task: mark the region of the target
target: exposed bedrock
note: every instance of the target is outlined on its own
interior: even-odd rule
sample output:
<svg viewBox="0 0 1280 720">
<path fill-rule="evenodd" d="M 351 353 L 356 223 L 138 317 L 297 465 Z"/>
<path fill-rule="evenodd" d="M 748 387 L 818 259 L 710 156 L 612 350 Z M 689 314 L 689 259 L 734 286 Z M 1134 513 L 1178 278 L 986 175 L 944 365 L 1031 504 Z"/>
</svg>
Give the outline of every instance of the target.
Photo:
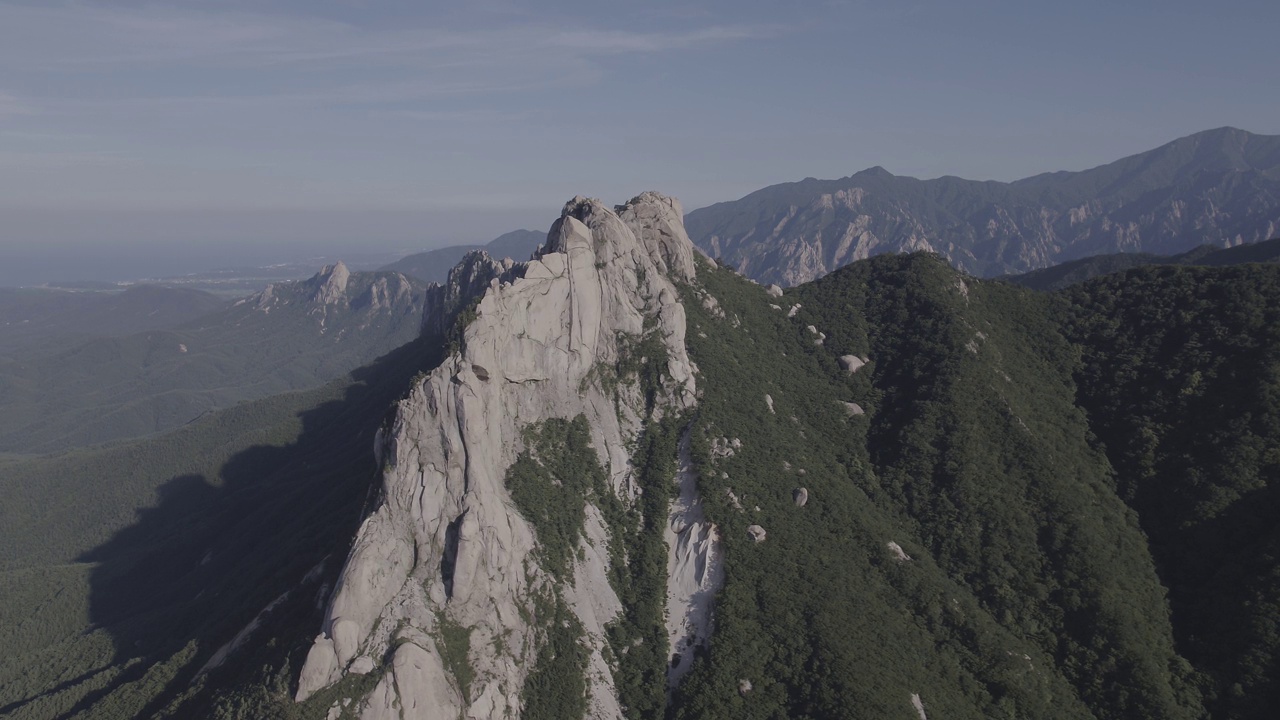
<svg viewBox="0 0 1280 720">
<path fill-rule="evenodd" d="M 654 414 L 679 413 L 695 405 L 695 381 L 685 347 L 686 322 L 675 284 L 694 280 L 693 247 L 684 231 L 680 203 L 656 193 L 646 193 L 615 209 L 579 196 L 567 204 L 535 259 L 524 263 L 498 262 L 473 252 L 428 297 L 423 333 L 443 335 L 457 317 L 466 325 L 450 331 L 458 350 L 412 387 L 382 435 L 383 478 L 380 502 L 361 526 L 299 679 L 298 700 L 340 681 L 360 659 L 380 658 L 382 677 L 373 693 L 358 699 L 362 717 L 519 717 L 523 682 L 537 655 L 535 594 L 557 581 L 560 596 L 582 624 L 590 654 L 586 675 L 590 692 L 589 717 L 621 717 L 604 654 L 604 625 L 617 616 L 621 606 L 608 580 L 608 535 L 599 512 L 589 504 L 571 583 L 550 577 L 535 562 L 536 532 L 517 510 L 505 486 L 506 471 L 524 449 L 524 429 L 548 419 L 586 416 L 594 449 L 615 493 L 627 503 L 634 501 L 635 485 L 628 447 L 640 433 L 647 408 L 642 394 L 602 382 L 594 368 L 615 366 L 628 341 L 656 332 L 668 358 Z M 681 496 L 670 516 L 674 608 L 712 590 L 715 575 L 707 563 L 718 535 L 702 517 L 686 457 L 681 457 Z M 451 671 L 441 637 L 443 623 L 470 629 L 470 684 L 465 690 Z M 705 636 L 705 620 L 685 620 L 693 634 L 673 634 L 673 642 Z"/>
</svg>

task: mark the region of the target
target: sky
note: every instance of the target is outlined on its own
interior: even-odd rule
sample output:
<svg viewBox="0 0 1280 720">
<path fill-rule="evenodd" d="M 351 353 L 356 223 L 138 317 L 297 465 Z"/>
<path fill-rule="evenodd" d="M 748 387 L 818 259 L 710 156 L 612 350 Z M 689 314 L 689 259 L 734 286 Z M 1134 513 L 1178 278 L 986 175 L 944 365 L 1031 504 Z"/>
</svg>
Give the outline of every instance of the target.
<svg viewBox="0 0 1280 720">
<path fill-rule="evenodd" d="M 515 227 L 547 228 L 564 201 L 580 193 L 619 203 L 649 188 L 680 197 L 687 210 L 804 177 L 839 178 L 878 164 L 899 175 L 1009 180 L 1045 171 L 1086 169 L 1202 130 L 1229 125 L 1264 134 L 1280 134 L 1280 87 L 1273 48 L 1280 10 L 1277 2 L 861 2 L 777 0 L 594 2 L 300 0 L 121 2 L 0 2 L 0 285 L 58 274 L 107 275 L 109 262 L 176 268 L 284 259 L 291 254 L 411 250 L 488 240 Z"/>
</svg>

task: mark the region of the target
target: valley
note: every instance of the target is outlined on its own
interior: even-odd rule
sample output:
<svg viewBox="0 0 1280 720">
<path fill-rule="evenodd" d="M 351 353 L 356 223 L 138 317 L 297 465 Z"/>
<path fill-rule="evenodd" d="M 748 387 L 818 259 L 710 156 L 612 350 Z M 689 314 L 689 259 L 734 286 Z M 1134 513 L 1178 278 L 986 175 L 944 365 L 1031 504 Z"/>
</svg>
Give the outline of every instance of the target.
<svg viewBox="0 0 1280 720">
<path fill-rule="evenodd" d="M 859 261 L 796 288 L 764 287 L 698 253 L 684 232 L 678 202 L 651 192 L 615 208 L 582 197 L 568 203 L 536 259 L 524 264 L 471 252 L 405 316 L 419 336 L 323 386 L 245 401 L 156 434 L 37 457 L 0 457 L 1 620 L 11 652 L 0 668 L 0 710 L 13 717 L 397 718 L 404 708 L 535 718 L 905 717 L 1256 718 L 1277 698 L 1275 546 L 1268 529 L 1280 431 L 1274 400 L 1280 273 L 1266 244 L 1174 257 L 1102 257 L 1024 277 L 975 279 L 933 253 L 887 254 Z M 363 315 L 289 311 L 285 294 L 228 309 L 352 333 Z M 302 298 L 338 297 L 331 270 L 296 288 Z"/>
</svg>

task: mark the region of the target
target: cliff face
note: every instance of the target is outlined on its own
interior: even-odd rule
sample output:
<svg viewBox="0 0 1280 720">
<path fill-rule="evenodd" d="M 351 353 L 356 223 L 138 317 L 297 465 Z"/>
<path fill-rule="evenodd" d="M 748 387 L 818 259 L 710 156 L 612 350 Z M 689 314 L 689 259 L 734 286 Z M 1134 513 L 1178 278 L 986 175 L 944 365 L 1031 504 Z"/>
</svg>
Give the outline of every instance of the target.
<svg viewBox="0 0 1280 720">
<path fill-rule="evenodd" d="M 1048 173 L 1009 183 L 945 177 L 928 180 L 893 175 L 882 168 L 872 168 L 838 180 L 807 180 L 765 188 L 736 201 L 721 203 L 689 213 L 688 230 L 696 244 L 758 281 L 797 285 L 876 254 L 922 250 L 940 253 L 958 268 L 981 277 L 1023 272 L 1099 253 L 1120 252 L 1179 253 L 1203 244 L 1225 247 L 1267 240 L 1280 232 L 1280 137 L 1255 135 L 1230 127 L 1188 136 L 1156 149 L 1082 172 Z"/>
<path fill-rule="evenodd" d="M 594 200 L 576 198 L 566 205 L 540 254 L 527 263 L 498 263 L 474 252 L 428 297 L 424 331 L 443 331 L 454 315 L 457 350 L 411 389 L 380 436 L 384 471 L 379 504 L 362 524 L 299 680 L 299 701 L 351 674 L 367 673 L 389 656 L 389 668 L 370 695 L 358 699 L 362 717 L 516 717 L 522 712 L 522 688 L 537 659 L 552 612 L 542 599 L 554 597 L 582 627 L 581 646 L 590 649 L 585 673 L 593 717 L 620 717 L 604 630 L 622 608 L 609 576 L 612 538 L 599 506 L 609 497 L 569 499 L 584 506 L 581 530 L 572 534 L 571 572 L 557 577 L 544 563 L 550 541 L 518 509 L 506 482 L 512 464 L 535 451 L 534 432 L 544 422 L 584 417 L 596 457 L 607 478 L 607 494 L 629 508 L 639 497 L 631 453 L 646 422 L 686 412 L 696 404 L 696 382 L 685 349 L 685 312 L 673 283 L 694 279 L 693 247 L 684 232 L 679 202 L 648 192 L 614 211 Z M 675 529 L 698 537 L 683 544 L 701 557 L 670 566 L 691 574 L 715 560 L 715 530 L 696 518 Z M 665 358 L 646 397 L 636 378 L 619 371 L 631 350 L 646 341 Z M 443 638 L 450 627 L 470 632 L 464 666 Z M 681 588 L 711 580 L 704 571 L 694 580 L 676 578 Z"/>
</svg>

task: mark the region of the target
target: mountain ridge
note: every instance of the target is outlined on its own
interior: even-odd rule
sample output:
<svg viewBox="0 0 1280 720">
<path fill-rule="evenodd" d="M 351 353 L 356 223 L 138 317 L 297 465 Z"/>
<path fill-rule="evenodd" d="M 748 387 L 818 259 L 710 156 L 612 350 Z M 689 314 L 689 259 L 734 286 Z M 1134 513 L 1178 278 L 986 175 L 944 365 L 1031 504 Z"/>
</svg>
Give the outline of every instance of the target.
<svg viewBox="0 0 1280 720">
<path fill-rule="evenodd" d="M 1030 272 L 996 278 L 1038 290 L 1047 291 L 1059 290 L 1098 277 L 1145 265 L 1188 265 L 1221 266 L 1249 263 L 1271 263 L 1280 261 L 1280 238 L 1227 248 L 1203 245 L 1177 255 L 1157 255 L 1149 253 L 1125 253 L 1093 256 Z"/>
<path fill-rule="evenodd" d="M 148 434 L 179 426 L 213 409 L 272 394 L 322 385 L 417 337 L 425 285 L 397 273 L 351 272 L 341 262 L 326 267 L 308 280 L 276 283 L 256 294 L 231 303 L 217 302 L 215 311 L 160 330 L 89 340 L 44 354 L 0 360 L 0 400 L 7 409 L 0 421 L 0 450 L 16 452 L 46 452 Z"/>
<path fill-rule="evenodd" d="M 1152 150 L 1086 170 L 1045 173 L 1011 182 L 967 180 L 950 176 L 924 180 L 894 175 L 878 166 L 835 180 L 810 179 L 767 187 L 738 199 L 689 212 L 688 229 L 697 246 L 760 281 L 791 285 L 810 280 L 854 260 L 885 252 L 924 250 L 937 251 L 962 270 L 983 276 L 1022 272 L 1089 255 L 1115 251 L 1177 253 L 1205 243 L 1225 246 L 1265 240 L 1280 234 L 1280 136 L 1255 135 L 1235 128 L 1218 128 L 1175 140 Z"/>
<path fill-rule="evenodd" d="M 410 255 L 384 266 L 379 270 L 399 272 L 430 283 L 443 283 L 447 281 L 448 273 L 467 253 L 477 250 L 484 250 L 492 256 L 499 259 L 507 257 L 517 261 L 528 259 L 538 245 L 546 241 L 546 233 L 522 229 L 508 232 L 483 245 L 464 245 L 452 246 Z"/>
</svg>

